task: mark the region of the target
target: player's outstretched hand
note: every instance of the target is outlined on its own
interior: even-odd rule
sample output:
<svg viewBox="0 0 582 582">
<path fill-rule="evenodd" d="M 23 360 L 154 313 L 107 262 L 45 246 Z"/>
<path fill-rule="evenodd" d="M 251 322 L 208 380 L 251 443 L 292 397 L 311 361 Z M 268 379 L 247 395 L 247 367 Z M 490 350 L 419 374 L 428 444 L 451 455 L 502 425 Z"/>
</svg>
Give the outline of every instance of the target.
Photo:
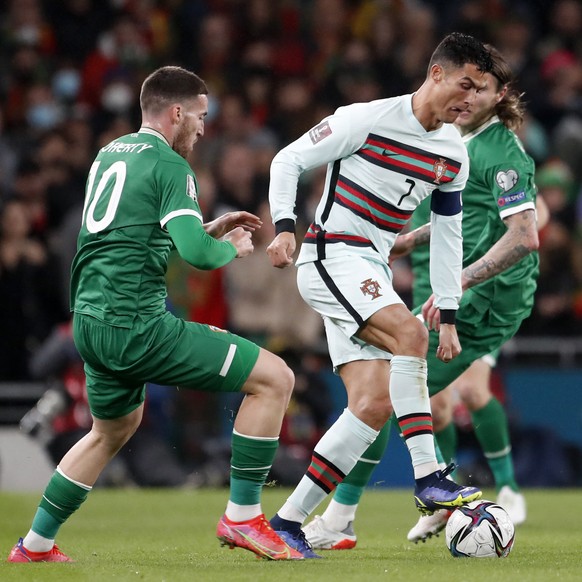
<svg viewBox="0 0 582 582">
<path fill-rule="evenodd" d="M 262 226 L 262 220 L 257 216 L 251 213 L 244 211 L 228 212 L 218 217 L 212 221 L 204 224 L 204 228 L 209 235 L 215 238 L 220 238 L 237 227 L 241 227 L 250 232 L 253 232 Z"/>
<path fill-rule="evenodd" d="M 222 237 L 223 239 L 228 241 L 234 245 L 237 251 L 237 258 L 248 256 L 253 252 L 254 248 L 252 241 L 251 233 L 240 226 L 235 228 Z"/>
<path fill-rule="evenodd" d="M 290 232 L 282 232 L 275 237 L 275 238 L 268 247 L 266 251 L 270 259 L 273 266 L 279 268 L 284 268 L 293 264 L 293 260 L 292 256 L 295 251 L 296 243 L 295 234 Z"/>
<path fill-rule="evenodd" d="M 440 310 L 434 306 L 434 295 L 431 295 L 427 301 L 423 304 L 422 309 L 422 314 L 423 318 L 426 323 L 429 330 L 434 330 L 439 331 L 440 325 Z"/>
<path fill-rule="evenodd" d="M 441 324 L 440 319 L 440 310 L 434 304 L 435 295 L 431 295 L 427 301 L 422 305 L 422 316 L 427 325 L 429 330 L 434 330 L 439 331 L 439 344 L 436 354 L 439 359 L 446 363 L 450 361 L 461 353 L 461 348 L 455 325 L 447 324 Z"/>
<path fill-rule="evenodd" d="M 439 332 L 439 344 L 437 348 L 436 354 L 439 359 L 445 363 L 447 363 L 457 356 L 461 353 L 461 346 L 458 337 L 455 325 L 449 324 L 441 324 Z"/>
</svg>

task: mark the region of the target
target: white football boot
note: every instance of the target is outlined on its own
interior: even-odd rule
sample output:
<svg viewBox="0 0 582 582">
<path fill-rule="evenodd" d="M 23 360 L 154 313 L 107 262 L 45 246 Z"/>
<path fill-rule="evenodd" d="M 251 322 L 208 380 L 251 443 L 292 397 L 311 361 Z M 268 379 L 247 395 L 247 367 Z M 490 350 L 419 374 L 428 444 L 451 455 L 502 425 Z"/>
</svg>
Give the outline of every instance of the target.
<svg viewBox="0 0 582 582">
<path fill-rule="evenodd" d="M 452 512 L 451 510 L 441 509 L 436 511 L 431 515 L 422 515 L 415 526 L 407 533 L 407 539 L 412 542 L 417 543 L 420 541 L 425 542 L 433 536 L 438 536 L 440 532 L 444 529 Z"/>
<path fill-rule="evenodd" d="M 353 529 L 352 521 L 343 531 L 335 531 L 327 527 L 324 520 L 321 516 L 316 515 L 313 520 L 302 528 L 306 538 L 314 550 L 342 550 L 351 549 L 356 546 L 357 539 Z"/>
<path fill-rule="evenodd" d="M 503 486 L 500 490 L 497 496 L 496 503 L 505 509 L 514 525 L 519 525 L 525 522 L 527 516 L 526 503 L 524 496 L 521 493 L 513 491 L 509 486 Z"/>
</svg>

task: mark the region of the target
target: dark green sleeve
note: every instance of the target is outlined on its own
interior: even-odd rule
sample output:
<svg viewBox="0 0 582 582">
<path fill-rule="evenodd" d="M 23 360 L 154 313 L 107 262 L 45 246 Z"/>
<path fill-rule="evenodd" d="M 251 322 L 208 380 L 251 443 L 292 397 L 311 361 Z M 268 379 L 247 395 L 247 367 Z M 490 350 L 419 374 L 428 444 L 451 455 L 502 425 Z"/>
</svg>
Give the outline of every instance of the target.
<svg viewBox="0 0 582 582">
<path fill-rule="evenodd" d="M 190 215 L 183 215 L 171 219 L 166 225 L 168 231 L 178 252 L 183 259 L 196 268 L 204 270 L 211 270 L 224 266 L 236 257 L 237 252 L 235 246 L 229 242 L 217 240 L 206 233 L 199 219 Z"/>
</svg>

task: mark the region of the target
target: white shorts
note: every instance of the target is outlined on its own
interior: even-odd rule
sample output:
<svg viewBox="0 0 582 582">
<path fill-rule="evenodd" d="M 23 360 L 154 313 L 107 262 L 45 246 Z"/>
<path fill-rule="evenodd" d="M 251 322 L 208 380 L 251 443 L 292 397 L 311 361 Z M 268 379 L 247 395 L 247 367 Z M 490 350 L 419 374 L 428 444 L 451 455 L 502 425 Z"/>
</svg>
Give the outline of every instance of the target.
<svg viewBox="0 0 582 582">
<path fill-rule="evenodd" d="M 361 341 L 355 335 L 368 319 L 376 312 L 385 307 L 404 303 L 392 287 L 392 273 L 388 266 L 356 255 L 344 257 L 338 257 L 299 265 L 297 280 L 299 291 L 306 303 L 322 316 L 325 326 L 330 358 L 335 370 L 340 365 L 351 361 L 362 360 L 391 359 L 392 354 Z"/>
</svg>

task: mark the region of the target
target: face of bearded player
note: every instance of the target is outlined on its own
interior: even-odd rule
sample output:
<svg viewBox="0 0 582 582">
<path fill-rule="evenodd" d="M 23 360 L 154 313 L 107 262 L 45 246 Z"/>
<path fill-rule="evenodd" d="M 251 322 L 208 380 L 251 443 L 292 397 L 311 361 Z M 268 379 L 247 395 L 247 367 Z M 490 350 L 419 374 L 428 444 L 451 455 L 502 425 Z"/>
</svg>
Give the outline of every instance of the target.
<svg viewBox="0 0 582 582">
<path fill-rule="evenodd" d="M 178 125 L 172 145 L 172 149 L 186 159 L 188 155 L 192 150 L 194 145 L 204 134 L 204 121 L 208 113 L 208 99 L 206 95 L 198 95 L 197 97 L 180 105 Z"/>
<path fill-rule="evenodd" d="M 499 81 L 490 73 L 485 74 L 486 87 L 477 91 L 475 99 L 468 109 L 460 113 L 454 123 L 460 128 L 462 134 L 468 133 L 479 127 L 495 114 L 495 108 L 505 95 L 507 91 L 507 86 L 499 87 Z"/>
</svg>

